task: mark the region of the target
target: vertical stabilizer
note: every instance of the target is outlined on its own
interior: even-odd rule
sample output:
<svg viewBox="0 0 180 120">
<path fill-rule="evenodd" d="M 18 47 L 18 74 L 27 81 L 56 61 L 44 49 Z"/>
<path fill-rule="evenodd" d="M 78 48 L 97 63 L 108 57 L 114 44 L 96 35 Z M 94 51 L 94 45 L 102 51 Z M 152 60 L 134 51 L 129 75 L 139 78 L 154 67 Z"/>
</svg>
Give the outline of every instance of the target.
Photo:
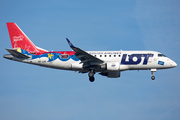
<svg viewBox="0 0 180 120">
<path fill-rule="evenodd" d="M 7 23 L 7 27 L 9 32 L 11 43 L 13 48 L 16 49 L 20 48 L 25 50 L 32 54 L 36 54 L 37 53 L 42 52 L 42 50 L 39 50 L 31 41 L 19 27 L 14 23 Z"/>
</svg>

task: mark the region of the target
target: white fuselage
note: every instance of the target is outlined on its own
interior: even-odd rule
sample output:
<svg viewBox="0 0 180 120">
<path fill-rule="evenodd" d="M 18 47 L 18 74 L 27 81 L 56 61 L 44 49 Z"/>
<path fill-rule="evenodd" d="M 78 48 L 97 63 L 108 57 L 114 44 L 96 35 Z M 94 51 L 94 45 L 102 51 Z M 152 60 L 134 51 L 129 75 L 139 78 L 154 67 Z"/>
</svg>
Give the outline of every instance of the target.
<svg viewBox="0 0 180 120">
<path fill-rule="evenodd" d="M 115 71 L 134 70 L 139 70 L 158 69 L 164 69 L 171 68 L 177 66 L 177 64 L 172 60 L 167 57 L 163 56 L 161 53 L 153 51 L 88 51 L 86 52 L 104 61 L 107 65 L 107 69 L 104 69 L 101 67 L 96 70 L 96 72 L 107 71 Z M 46 67 L 68 70 L 79 71 L 85 72 L 90 70 L 88 70 L 83 68 L 83 65 L 80 60 L 76 61 L 75 61 L 72 59 L 66 60 L 68 61 L 63 61 L 59 59 L 51 60 L 53 61 L 48 61 L 48 58 L 46 57 L 38 57 L 40 58 L 32 59 L 31 58 L 29 59 L 23 60 L 23 62 L 28 63 L 34 64 Z"/>
</svg>

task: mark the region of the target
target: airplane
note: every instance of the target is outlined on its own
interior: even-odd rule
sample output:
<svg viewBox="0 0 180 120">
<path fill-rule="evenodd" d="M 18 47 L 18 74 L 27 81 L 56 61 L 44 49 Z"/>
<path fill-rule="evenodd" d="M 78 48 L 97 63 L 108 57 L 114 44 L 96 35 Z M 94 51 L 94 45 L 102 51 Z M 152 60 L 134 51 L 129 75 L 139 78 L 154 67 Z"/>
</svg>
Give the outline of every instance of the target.
<svg viewBox="0 0 180 120">
<path fill-rule="evenodd" d="M 85 51 L 73 45 L 67 37 L 66 39 L 70 47 L 74 51 L 48 51 L 39 47 L 35 46 L 29 38 L 25 34 L 16 24 L 17 23 L 8 22 L 7 25 L 12 46 L 11 50 L 6 48 L 6 50 L 11 54 L 7 54 L 2 57 L 11 60 L 30 64 L 37 65 L 44 67 L 59 69 L 63 70 L 78 71 L 81 73 L 88 73 L 89 79 L 90 82 L 94 82 L 95 78 L 95 73 L 99 73 L 100 75 L 105 76 L 109 78 L 119 78 L 122 71 L 133 70 L 151 70 L 152 77 L 150 78 L 153 80 L 155 79 L 154 72 L 160 69 L 166 69 L 176 67 L 177 65 L 175 62 L 163 54 L 159 52 L 153 51 L 101 51 Z"/>
</svg>

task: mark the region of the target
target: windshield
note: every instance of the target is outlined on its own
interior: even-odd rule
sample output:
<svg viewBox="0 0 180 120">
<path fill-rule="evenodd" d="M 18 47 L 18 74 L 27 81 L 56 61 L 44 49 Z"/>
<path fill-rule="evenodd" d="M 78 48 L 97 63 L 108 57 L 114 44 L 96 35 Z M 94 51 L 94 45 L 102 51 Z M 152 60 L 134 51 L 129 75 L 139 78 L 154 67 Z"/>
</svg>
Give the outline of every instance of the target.
<svg viewBox="0 0 180 120">
<path fill-rule="evenodd" d="M 158 54 L 158 57 L 168 57 L 162 54 Z"/>
</svg>

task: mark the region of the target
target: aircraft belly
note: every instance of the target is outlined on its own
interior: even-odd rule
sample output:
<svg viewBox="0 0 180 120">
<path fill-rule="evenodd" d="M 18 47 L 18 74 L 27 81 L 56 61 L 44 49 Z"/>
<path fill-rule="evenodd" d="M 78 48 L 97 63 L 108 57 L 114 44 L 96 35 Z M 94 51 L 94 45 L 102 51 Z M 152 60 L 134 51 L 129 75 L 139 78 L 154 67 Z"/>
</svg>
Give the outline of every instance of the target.
<svg viewBox="0 0 180 120">
<path fill-rule="evenodd" d="M 48 63 L 52 65 L 50 66 L 56 67 L 54 68 L 62 69 L 71 70 L 72 68 L 72 66 L 70 60 L 68 61 L 61 61 L 57 59 L 51 62 Z"/>
</svg>

